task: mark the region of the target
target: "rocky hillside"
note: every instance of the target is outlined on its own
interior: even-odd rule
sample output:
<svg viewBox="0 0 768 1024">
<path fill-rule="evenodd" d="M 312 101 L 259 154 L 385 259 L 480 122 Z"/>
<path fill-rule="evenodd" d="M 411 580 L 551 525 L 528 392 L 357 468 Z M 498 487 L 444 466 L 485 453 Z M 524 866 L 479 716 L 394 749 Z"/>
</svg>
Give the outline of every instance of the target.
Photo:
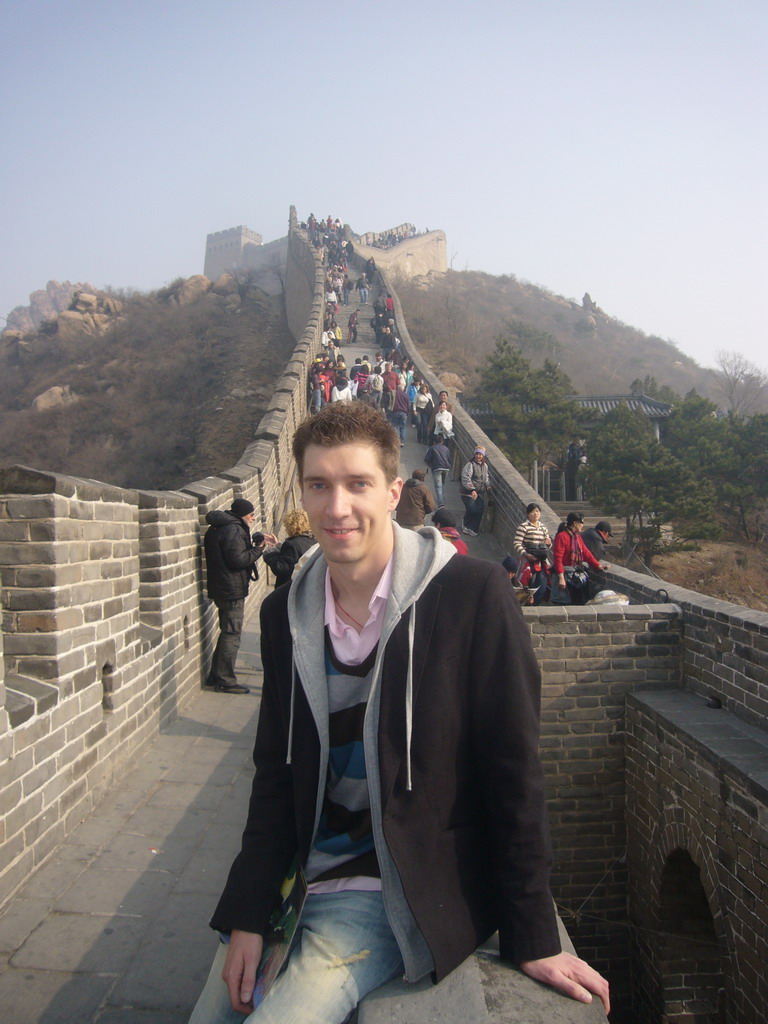
<svg viewBox="0 0 768 1024">
<path fill-rule="evenodd" d="M 59 282 L 52 280 L 47 283 L 46 288 L 31 293 L 29 305 L 15 307 L 7 316 L 7 327 L 25 332 L 35 331 L 43 322 L 55 319 L 58 314 L 68 309 L 76 292 L 93 293 L 95 289 L 91 285 L 84 283 Z"/>
<path fill-rule="evenodd" d="M 125 486 L 159 489 L 173 488 L 233 464 L 250 441 L 293 346 L 280 297 L 270 297 L 249 278 L 224 275 L 213 283 L 200 274 L 150 294 L 108 294 L 83 286 L 76 288 L 66 309 L 47 313 L 36 328 L 12 327 L 0 335 L 0 465 L 21 463 L 41 469 L 95 478 Z"/>
<path fill-rule="evenodd" d="M 411 335 L 437 370 L 458 373 L 468 394 L 477 383 L 479 368 L 500 336 L 519 346 L 535 368 L 541 366 L 545 357 L 559 364 L 570 378 L 577 393 L 627 394 L 633 381 L 653 377 L 660 388 L 666 386 L 682 396 L 693 388 L 715 401 L 721 400 L 712 372 L 701 367 L 669 342 L 630 326 L 605 312 L 588 294 L 578 303 L 510 275 L 496 276 L 474 271 L 449 271 L 444 275 L 398 282 L 397 287 Z"/>
</svg>

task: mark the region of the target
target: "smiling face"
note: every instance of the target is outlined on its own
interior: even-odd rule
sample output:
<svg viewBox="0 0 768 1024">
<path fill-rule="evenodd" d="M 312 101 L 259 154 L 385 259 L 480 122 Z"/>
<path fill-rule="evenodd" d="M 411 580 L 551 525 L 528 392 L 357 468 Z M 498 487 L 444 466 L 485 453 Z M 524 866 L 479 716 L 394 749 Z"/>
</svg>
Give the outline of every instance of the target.
<svg viewBox="0 0 768 1024">
<path fill-rule="evenodd" d="M 376 448 L 365 443 L 351 443 L 331 447 L 309 444 L 304 452 L 302 482 L 302 503 L 308 515 L 312 531 L 333 571 L 334 565 L 354 567 L 356 574 L 381 574 L 392 552 L 393 536 L 391 513 L 397 506 L 403 483 L 399 477 L 388 484 Z"/>
</svg>

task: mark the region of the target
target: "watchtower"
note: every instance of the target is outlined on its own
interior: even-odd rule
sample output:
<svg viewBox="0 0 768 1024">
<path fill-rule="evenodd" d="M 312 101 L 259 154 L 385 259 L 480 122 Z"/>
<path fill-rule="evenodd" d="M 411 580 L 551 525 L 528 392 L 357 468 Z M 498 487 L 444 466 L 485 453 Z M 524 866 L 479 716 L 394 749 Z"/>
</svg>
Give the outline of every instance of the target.
<svg viewBox="0 0 768 1024">
<path fill-rule="evenodd" d="M 223 272 L 235 269 L 243 269 L 251 266 L 250 256 L 256 248 L 262 245 L 262 236 L 243 225 L 207 234 L 204 268 L 204 275 L 211 280 L 218 278 Z"/>
</svg>

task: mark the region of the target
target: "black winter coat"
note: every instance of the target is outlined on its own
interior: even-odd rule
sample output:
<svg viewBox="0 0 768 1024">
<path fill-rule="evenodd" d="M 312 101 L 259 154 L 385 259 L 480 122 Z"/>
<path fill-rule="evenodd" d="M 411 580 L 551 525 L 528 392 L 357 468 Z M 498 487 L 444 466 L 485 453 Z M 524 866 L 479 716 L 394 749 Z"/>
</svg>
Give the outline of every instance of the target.
<svg viewBox="0 0 768 1024">
<path fill-rule="evenodd" d="M 433 956 L 437 981 L 451 971 L 498 928 L 503 956 L 515 963 L 559 953 L 560 945 L 548 882 L 551 852 L 544 810 L 542 773 L 538 758 L 539 673 L 528 630 L 501 567 L 467 557 L 455 557 L 433 578 L 416 604 L 413 656 L 413 790 L 405 789 L 406 668 L 409 657 L 409 616 L 404 614 L 385 647 L 378 734 L 384 833 L 411 910 Z M 290 587 L 280 587 L 266 598 L 261 608 L 261 636 L 264 684 L 254 755 L 256 774 L 241 849 L 210 925 L 223 932 L 239 929 L 263 934 L 283 878 L 297 849 L 304 864 L 312 842 L 318 785 L 328 766 L 320 764 L 320 742 L 305 692 L 299 681 L 292 701 L 292 641 L 286 608 Z M 290 765 L 287 761 L 292 703 L 295 707 Z"/>
<path fill-rule="evenodd" d="M 209 527 L 204 538 L 207 574 L 207 590 L 209 598 L 216 602 L 241 600 L 247 596 L 250 580 L 258 580 L 258 572 L 255 564 L 262 555 L 261 549 L 254 547 L 248 526 L 242 519 L 228 511 L 212 511 L 205 516 Z"/>
<path fill-rule="evenodd" d="M 605 559 L 605 545 L 602 537 L 598 531 L 593 527 L 589 527 L 582 532 L 581 538 L 586 546 L 598 561 Z"/>
<path fill-rule="evenodd" d="M 275 587 L 279 587 L 290 580 L 296 565 L 304 553 L 316 543 L 315 538 L 308 534 L 298 534 L 286 539 L 278 549 L 265 552 L 264 561 L 276 576 Z"/>
</svg>

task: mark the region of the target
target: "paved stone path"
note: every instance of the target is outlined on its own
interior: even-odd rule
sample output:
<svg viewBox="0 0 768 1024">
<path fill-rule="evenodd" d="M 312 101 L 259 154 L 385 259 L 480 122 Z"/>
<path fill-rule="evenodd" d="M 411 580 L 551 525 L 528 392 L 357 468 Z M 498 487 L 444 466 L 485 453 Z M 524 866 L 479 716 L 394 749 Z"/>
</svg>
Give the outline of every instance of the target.
<svg viewBox="0 0 768 1024">
<path fill-rule="evenodd" d="M 239 844 L 246 813 L 252 775 L 251 750 L 256 727 L 260 681 L 257 613 L 246 621 L 237 676 L 255 688 L 249 696 L 232 696 L 203 691 L 138 758 L 135 766 L 115 781 L 113 790 L 8 904 L 0 920 L 0 1023 L 5 1024 L 181 1024 L 186 1021 L 205 980 L 218 940 L 206 925 Z M 358 355 L 374 356 L 370 304 L 361 308 L 360 344 L 342 349 L 349 367 Z M 424 448 L 416 442 L 415 428 L 409 426 L 409 439 L 402 451 L 403 476 L 423 465 Z M 481 534 L 478 538 L 465 537 L 471 554 L 496 560 L 504 556 L 494 540 Z M 463 510 L 456 482 L 446 481 L 446 503 L 460 521 Z M 341 307 L 344 331 L 352 307 Z"/>
<path fill-rule="evenodd" d="M 341 306 L 338 321 L 347 337 L 347 319 L 351 312 L 359 306 L 358 344 L 354 346 L 342 345 L 342 352 L 349 371 L 356 358 L 368 355 L 372 361 L 376 354 L 376 349 L 373 330 L 370 325 L 370 320 L 373 315 L 372 303 L 363 306 L 353 303 L 348 307 Z M 401 451 L 401 473 L 405 479 L 417 468 L 426 468 L 424 461 L 425 448 L 416 441 L 416 427 L 408 425 L 408 441 Z M 471 556 L 487 559 L 501 561 L 507 552 L 502 549 L 494 536 L 481 533 L 476 539 L 462 534 L 462 538 L 467 544 Z M 454 514 L 460 531 L 464 508 L 459 496 L 460 492 L 459 482 L 447 479 L 444 488 L 446 507 Z M 431 482 L 431 475 L 428 474 L 426 480 L 428 487 Z M 372 293 L 371 300 L 376 297 Z"/>
</svg>

